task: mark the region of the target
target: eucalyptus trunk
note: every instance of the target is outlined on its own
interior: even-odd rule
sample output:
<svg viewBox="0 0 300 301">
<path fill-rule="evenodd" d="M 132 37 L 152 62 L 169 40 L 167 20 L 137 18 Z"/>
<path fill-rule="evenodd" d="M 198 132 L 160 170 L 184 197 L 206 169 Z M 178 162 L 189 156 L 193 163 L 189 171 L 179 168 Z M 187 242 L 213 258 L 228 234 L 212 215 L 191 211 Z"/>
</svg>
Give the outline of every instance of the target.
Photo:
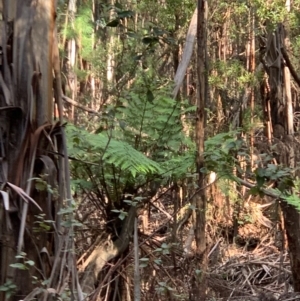
<svg viewBox="0 0 300 301">
<path fill-rule="evenodd" d="M 65 198 L 70 197 L 69 189 L 67 188 L 68 168 L 64 131 L 60 123 L 52 124 L 54 101 L 54 95 L 62 113 L 60 78 L 60 72 L 56 72 L 55 81 L 53 75 L 54 64 L 59 68 L 57 43 L 55 33 L 56 1 L 12 0 L 2 0 L 1 45 L 3 51 L 0 78 L 0 135 L 2 163 L 0 167 L 0 190 L 2 198 L 0 205 L 0 286 L 11 285 L 7 291 L 0 294 L 0 300 L 19 300 L 31 293 L 31 298 L 42 298 L 46 300 L 54 293 L 58 293 L 59 281 L 67 281 L 64 276 L 60 276 L 58 271 L 68 262 L 68 266 L 72 269 L 73 254 L 65 255 L 62 248 L 72 248 L 72 241 L 69 237 L 69 229 L 62 229 L 58 217 L 58 213 Z M 48 279 L 45 290 L 38 287 L 44 279 Z M 66 160 L 59 159 L 54 153 L 65 154 Z M 42 230 L 41 223 L 47 224 L 49 228 Z M 74 275 L 74 269 L 67 276 Z M 43 183 L 42 187 L 37 185 Z M 66 196 L 64 190 L 68 191 Z M 57 85 L 53 86 L 54 81 Z"/>
<path fill-rule="evenodd" d="M 67 61 L 67 74 L 68 80 L 69 96 L 70 96 L 72 100 L 76 101 L 77 95 L 77 76 L 75 71 L 77 54 L 76 43 L 75 37 L 73 37 L 68 40 L 67 45 L 68 60 Z M 70 20 L 70 24 L 69 26 L 74 29 L 74 22 L 76 10 L 76 0 L 69 0 L 68 9 L 68 16 Z M 74 106 L 70 105 L 68 116 L 69 121 L 75 120 L 74 119 Z"/>
</svg>

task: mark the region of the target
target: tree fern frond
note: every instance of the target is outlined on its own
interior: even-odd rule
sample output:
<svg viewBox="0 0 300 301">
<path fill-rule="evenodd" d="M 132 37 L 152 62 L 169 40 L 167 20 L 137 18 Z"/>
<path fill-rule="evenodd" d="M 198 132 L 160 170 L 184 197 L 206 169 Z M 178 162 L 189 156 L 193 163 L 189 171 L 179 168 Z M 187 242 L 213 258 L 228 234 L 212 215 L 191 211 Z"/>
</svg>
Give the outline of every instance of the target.
<svg viewBox="0 0 300 301">
<path fill-rule="evenodd" d="M 81 157 L 87 152 L 91 155 L 93 155 L 94 160 L 102 161 L 106 163 L 112 164 L 121 170 L 129 172 L 134 178 L 137 174 L 162 173 L 162 169 L 158 163 L 150 159 L 142 153 L 134 148 L 126 142 L 117 140 L 112 138 L 109 138 L 103 134 L 91 134 L 84 130 L 80 130 L 68 125 L 68 133 L 70 142 L 69 144 L 71 149 L 79 151 L 73 152 L 73 156 Z M 71 147 L 75 143 L 77 147 Z"/>
</svg>

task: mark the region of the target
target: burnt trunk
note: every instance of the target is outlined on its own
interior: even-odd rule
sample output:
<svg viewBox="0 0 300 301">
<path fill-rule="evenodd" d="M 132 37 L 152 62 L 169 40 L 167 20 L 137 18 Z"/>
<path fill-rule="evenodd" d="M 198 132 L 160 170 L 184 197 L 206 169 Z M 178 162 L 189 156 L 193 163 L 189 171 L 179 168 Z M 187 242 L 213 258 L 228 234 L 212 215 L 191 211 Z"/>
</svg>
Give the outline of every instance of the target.
<svg viewBox="0 0 300 301">
<path fill-rule="evenodd" d="M 300 292 L 300 235 L 299 237 L 300 229 L 300 222 L 299 213 L 294 206 L 289 205 L 282 201 L 281 206 L 283 212 L 284 220 L 284 226 L 285 226 L 288 243 L 289 251 L 289 255 L 291 263 L 292 270 L 293 286 L 295 292 Z"/>
</svg>

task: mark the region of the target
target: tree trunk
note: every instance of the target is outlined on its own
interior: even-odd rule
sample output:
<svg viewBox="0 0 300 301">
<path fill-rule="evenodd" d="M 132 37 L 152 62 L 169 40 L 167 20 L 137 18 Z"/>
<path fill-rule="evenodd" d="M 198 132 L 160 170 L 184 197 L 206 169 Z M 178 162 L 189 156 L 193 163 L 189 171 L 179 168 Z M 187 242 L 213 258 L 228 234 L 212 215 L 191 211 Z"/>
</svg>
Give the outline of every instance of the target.
<svg viewBox="0 0 300 301">
<path fill-rule="evenodd" d="M 207 58 L 206 53 L 206 30 L 207 8 L 207 2 L 204 0 L 198 0 L 197 38 L 197 106 L 196 129 L 196 137 L 197 153 L 196 164 L 199 178 L 198 183 L 200 191 L 196 197 L 196 207 L 195 214 L 196 218 L 195 233 L 197 252 L 198 256 L 200 256 L 199 269 L 201 272 L 195 282 L 195 295 L 194 293 L 195 300 L 205 300 L 206 296 L 206 278 L 205 274 L 206 268 L 206 256 L 205 252 L 206 246 L 205 230 L 206 222 L 206 195 L 204 165 L 204 150 L 205 132 L 206 116 L 205 111 L 207 100 L 208 89 L 206 76 L 207 78 L 206 62 Z"/>
<path fill-rule="evenodd" d="M 76 62 L 77 51 L 76 50 L 76 41 L 74 37 L 72 37 L 69 41 L 68 39 L 67 48 L 68 55 L 67 68 L 68 85 L 69 91 L 70 98 L 76 101 L 77 95 L 77 76 L 75 72 Z M 76 10 L 76 0 L 69 0 L 68 9 L 68 14 L 70 21 L 70 27 L 71 25 L 74 29 L 74 22 Z M 74 120 L 74 106 L 70 104 L 68 115 L 69 122 Z"/>
<path fill-rule="evenodd" d="M 53 89 L 58 103 L 58 96 L 61 92 L 60 82 L 56 74 L 57 86 L 53 87 L 53 59 L 58 60 L 58 50 L 55 41 L 55 19 L 56 1 L 12 0 L 2 0 L 3 5 L 1 31 L 1 45 L 3 52 L 0 76 L 0 135 L 2 164 L 0 169 L 1 195 L 9 196 L 9 207 L 0 205 L 0 285 L 14 284 L 16 288 L 9 290 L 11 300 L 17 300 L 24 299 L 29 293 L 33 293 L 33 298 L 39 295 L 46 300 L 49 294 L 48 290 L 40 290 L 36 287 L 42 280 L 49 279 L 46 288 L 56 288 L 60 280 L 69 282 L 63 275 L 59 275 L 59 270 L 67 270 L 66 275 L 75 275 L 72 270 L 73 253 L 67 255 L 63 252 L 63 248 L 72 248 L 72 241 L 69 237 L 69 229 L 65 228 L 64 235 L 57 231 L 61 224 L 54 226 L 64 199 L 70 198 L 70 193 L 66 196 L 64 190 L 69 191 L 67 181 L 68 177 L 68 163 L 63 129 L 59 123 L 52 125 L 53 109 Z M 66 160 L 61 160 L 50 153 L 55 152 L 64 153 Z M 50 230 L 46 231 L 38 226 L 51 220 L 49 224 Z M 45 183 L 45 188 L 39 190 L 36 185 L 39 180 Z M 58 196 L 50 192 L 47 187 L 61 192 Z M 0 301 L 9 299 L 2 291 L 0 295 Z M 15 263 L 24 267 L 23 271 L 10 265 Z M 60 174 L 65 170 L 64 177 Z M 30 263 L 34 261 L 34 268 Z M 73 286 L 70 291 L 75 291 Z M 54 263 L 50 262 L 53 257 Z M 37 280 L 35 284 L 33 277 Z"/>
<path fill-rule="evenodd" d="M 288 68 L 286 62 L 283 58 L 282 52 L 285 52 L 287 39 L 286 34 L 286 26 L 279 24 L 274 34 L 269 34 L 265 58 L 266 66 L 270 66 L 266 70 L 269 76 L 270 94 L 270 113 L 273 130 L 273 135 L 282 141 L 285 141 L 287 147 L 285 153 L 280 154 L 279 163 L 294 169 L 295 167 L 295 162 L 293 138 L 293 109 L 291 95 L 290 70 Z M 294 289 L 296 292 L 300 292 L 300 242 L 299 236 L 300 224 L 300 215 L 296 208 L 282 201 L 281 206 L 283 212 L 284 220 L 288 243 Z"/>
<path fill-rule="evenodd" d="M 197 52 L 197 76 L 198 80 L 197 91 L 197 108 L 196 131 L 197 155 L 197 169 L 199 176 L 199 184 L 200 192 L 198 195 L 196 203 L 196 230 L 195 232 L 197 248 L 198 253 L 200 254 L 204 251 L 206 246 L 205 235 L 206 196 L 205 193 L 205 174 L 203 173 L 204 163 L 204 159 L 203 155 L 204 151 L 205 131 L 205 110 L 207 93 L 205 68 L 206 64 L 206 15 L 206 1 L 198 0 L 198 20 L 197 39 L 198 43 Z"/>
<path fill-rule="evenodd" d="M 295 292 L 300 292 L 300 239 L 299 235 L 300 231 L 300 222 L 299 213 L 294 206 L 289 205 L 283 201 L 281 204 L 281 208 L 283 212 L 284 220 L 284 226 L 286 230 L 287 237 L 289 250 L 289 255 L 291 263 L 293 283 L 293 287 Z"/>
</svg>

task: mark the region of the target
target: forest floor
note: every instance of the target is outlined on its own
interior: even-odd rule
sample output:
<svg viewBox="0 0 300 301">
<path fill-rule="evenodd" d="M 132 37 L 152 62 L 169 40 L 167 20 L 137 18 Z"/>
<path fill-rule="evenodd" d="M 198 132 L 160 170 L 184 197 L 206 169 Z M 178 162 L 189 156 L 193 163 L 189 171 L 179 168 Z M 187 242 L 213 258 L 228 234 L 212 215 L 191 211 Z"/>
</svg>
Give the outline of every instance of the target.
<svg viewBox="0 0 300 301">
<path fill-rule="evenodd" d="M 209 285 L 211 293 L 214 297 L 210 300 L 257 300 L 261 301 L 286 300 L 300 300 L 300 296 L 292 293 L 290 264 L 288 255 L 286 251 L 278 251 L 273 245 L 261 243 L 257 245 L 255 249 L 251 251 L 245 251 L 245 247 L 239 247 L 232 245 L 222 247 L 221 251 L 224 255 L 217 263 L 209 267 L 208 272 Z"/>
<path fill-rule="evenodd" d="M 208 260 L 207 269 L 208 301 L 222 300 L 259 301 L 273 301 L 278 300 L 283 301 L 300 300 L 300 294 L 293 293 L 290 265 L 286 242 L 281 225 L 280 218 L 272 219 L 273 214 L 276 210 L 274 201 L 268 207 L 255 202 L 246 202 L 239 215 L 239 225 L 236 237 L 232 237 L 233 225 L 224 212 L 224 206 L 212 206 L 208 211 L 207 230 Z M 181 236 L 175 238 L 172 228 L 168 228 L 166 221 L 172 213 L 168 211 L 168 206 L 161 202 L 159 210 L 149 216 L 147 234 L 152 238 L 147 247 L 154 249 L 158 248 L 163 249 L 160 258 L 163 267 L 157 275 L 163 283 L 167 283 L 174 288 L 174 295 L 182 297 L 177 300 L 189 300 L 188 293 L 191 289 L 191 284 L 195 269 L 197 259 L 194 254 L 195 247 L 192 242 L 188 253 L 186 249 L 191 231 L 191 224 L 186 224 Z M 150 250 L 142 247 L 145 257 Z M 156 229 L 160 229 L 154 237 L 152 233 Z"/>
<path fill-rule="evenodd" d="M 292 281 L 289 256 L 281 215 L 278 204 L 271 199 L 257 199 L 249 197 L 240 208 L 234 207 L 236 203 L 230 204 L 221 194 L 218 200 L 208 205 L 206 226 L 207 240 L 207 263 L 204 268 L 207 282 L 207 301 L 285 301 L 300 300 L 300 295 L 294 294 L 292 288 Z M 142 301 L 189 301 L 194 300 L 191 296 L 198 273 L 203 271 L 197 269 L 202 259 L 195 255 L 194 231 L 191 220 L 192 216 L 183 223 L 180 228 L 173 225 L 179 224 L 184 214 L 178 210 L 174 221 L 174 196 L 165 193 L 163 197 L 150 200 L 148 209 L 139 214 L 139 229 L 138 233 L 139 245 L 141 289 Z M 132 244 L 121 258 L 109 263 L 103 270 L 103 279 L 108 274 L 110 269 L 115 269 L 119 262 L 123 262 L 120 275 L 125 279 L 129 289 L 132 293 L 134 285 L 132 281 L 134 268 L 134 245 Z M 99 225 L 101 218 L 94 210 L 88 221 L 89 229 L 80 233 L 90 233 L 90 239 L 78 240 L 77 247 L 86 245 L 95 245 L 102 244 L 104 232 L 100 229 L 104 224 Z M 234 231 L 234 215 L 237 223 L 236 231 Z M 176 208 L 187 207 L 182 203 Z M 238 208 L 239 214 L 233 214 Z"/>
</svg>

